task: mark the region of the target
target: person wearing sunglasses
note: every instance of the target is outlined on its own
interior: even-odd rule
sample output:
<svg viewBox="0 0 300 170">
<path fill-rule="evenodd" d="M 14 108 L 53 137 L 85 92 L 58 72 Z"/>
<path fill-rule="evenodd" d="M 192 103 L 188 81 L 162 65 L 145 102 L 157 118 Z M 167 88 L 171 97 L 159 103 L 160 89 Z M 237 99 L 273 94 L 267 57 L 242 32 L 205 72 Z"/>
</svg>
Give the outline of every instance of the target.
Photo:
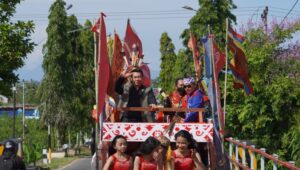
<svg viewBox="0 0 300 170">
<path fill-rule="evenodd" d="M 187 102 L 188 108 L 203 108 L 204 104 L 203 98 L 203 94 L 201 92 L 198 88 L 194 78 L 192 77 L 187 77 L 183 79 L 184 83 L 184 87 L 187 95 Z M 199 122 L 199 116 L 198 112 L 187 112 L 186 115 L 184 122 Z"/>
</svg>

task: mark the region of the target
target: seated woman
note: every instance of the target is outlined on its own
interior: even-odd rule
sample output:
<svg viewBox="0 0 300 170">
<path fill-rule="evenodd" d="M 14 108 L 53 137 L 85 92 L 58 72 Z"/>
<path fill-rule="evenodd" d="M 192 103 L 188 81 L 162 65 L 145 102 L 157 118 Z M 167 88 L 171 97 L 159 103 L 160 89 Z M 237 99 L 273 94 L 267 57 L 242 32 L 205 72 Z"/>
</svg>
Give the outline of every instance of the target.
<svg viewBox="0 0 300 170">
<path fill-rule="evenodd" d="M 193 77 L 186 77 L 188 78 L 184 78 L 184 84 L 185 90 L 187 94 L 187 100 L 188 108 L 203 108 L 204 104 L 203 99 L 203 94 L 198 90 L 197 86 Z M 197 112 L 187 112 L 186 115 L 184 122 L 199 122 L 199 113 Z"/>
</svg>

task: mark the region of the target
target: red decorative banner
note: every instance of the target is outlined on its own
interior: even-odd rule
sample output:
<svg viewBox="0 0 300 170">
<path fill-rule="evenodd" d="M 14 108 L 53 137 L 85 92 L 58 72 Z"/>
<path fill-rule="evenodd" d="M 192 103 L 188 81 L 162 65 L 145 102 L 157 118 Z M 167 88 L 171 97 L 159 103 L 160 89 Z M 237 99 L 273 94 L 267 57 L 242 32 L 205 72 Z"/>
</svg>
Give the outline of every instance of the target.
<svg viewBox="0 0 300 170">
<path fill-rule="evenodd" d="M 158 137 L 159 136 L 163 134 L 164 130 L 168 128 L 169 124 L 170 123 L 119 123 L 121 122 L 115 123 L 110 123 L 106 122 L 108 123 L 103 123 L 103 141 L 112 141 L 113 137 L 117 135 L 122 135 L 126 137 L 127 141 L 138 142 L 144 141 L 150 136 Z M 209 142 L 213 141 L 213 124 L 207 123 L 209 124 L 203 123 L 204 124 L 194 123 L 177 123 L 174 128 L 173 132 L 170 139 L 173 143 L 175 141 L 174 136 L 178 131 L 182 130 L 186 130 L 191 133 L 194 139 L 198 142 Z"/>
</svg>

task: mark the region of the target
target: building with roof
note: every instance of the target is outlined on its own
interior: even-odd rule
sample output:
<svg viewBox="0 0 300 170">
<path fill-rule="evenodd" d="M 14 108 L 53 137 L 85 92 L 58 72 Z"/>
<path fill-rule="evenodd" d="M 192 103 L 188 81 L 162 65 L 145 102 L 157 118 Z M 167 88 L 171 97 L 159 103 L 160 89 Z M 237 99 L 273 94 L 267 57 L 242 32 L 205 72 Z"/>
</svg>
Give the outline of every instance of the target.
<svg viewBox="0 0 300 170">
<path fill-rule="evenodd" d="M 25 118 L 28 119 L 39 119 L 40 116 L 37 107 L 31 106 L 25 106 Z M 12 117 L 13 117 L 14 111 L 14 110 L 13 106 L 0 106 L 0 117 L 6 115 Z M 16 116 L 22 116 L 23 112 L 23 107 L 21 105 L 17 105 L 16 108 Z"/>
</svg>

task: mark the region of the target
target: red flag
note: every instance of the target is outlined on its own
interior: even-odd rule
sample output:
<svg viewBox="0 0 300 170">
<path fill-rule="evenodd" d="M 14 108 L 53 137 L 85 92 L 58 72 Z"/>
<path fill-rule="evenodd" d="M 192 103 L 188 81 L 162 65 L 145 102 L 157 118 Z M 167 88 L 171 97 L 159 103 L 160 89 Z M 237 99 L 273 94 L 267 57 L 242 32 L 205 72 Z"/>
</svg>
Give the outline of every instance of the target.
<svg viewBox="0 0 300 170">
<path fill-rule="evenodd" d="M 142 45 L 140 38 L 138 36 L 131 26 L 130 24 L 130 20 L 128 18 L 126 31 L 125 35 L 124 40 L 124 48 L 125 54 L 127 58 L 128 63 L 130 64 L 131 54 L 133 50 L 136 50 L 138 58 L 141 58 L 143 54 Z"/>
<path fill-rule="evenodd" d="M 234 54 L 234 57 L 231 62 L 230 65 L 231 68 L 235 77 L 235 86 L 244 88 L 245 92 L 249 95 L 253 92 L 253 90 L 248 74 L 248 69 L 247 62 L 245 54 L 242 43 L 243 43 L 244 39 L 242 35 L 241 35 L 236 32 L 229 26 L 228 29 L 228 43 L 230 51 Z"/>
<path fill-rule="evenodd" d="M 107 91 L 108 84 L 109 80 L 109 75 L 110 69 L 108 53 L 107 46 L 106 29 L 104 20 L 105 14 L 101 12 L 100 32 L 99 37 L 100 40 L 99 49 L 100 52 L 98 58 L 98 68 L 97 72 L 98 76 L 98 101 L 98 113 L 99 115 L 102 111 L 104 106 L 105 98 Z"/>
<path fill-rule="evenodd" d="M 98 32 L 99 34 L 100 22 L 100 18 L 99 18 L 96 23 L 95 23 L 91 29 L 92 32 Z"/>
<path fill-rule="evenodd" d="M 100 29 L 99 31 L 100 25 L 100 18 L 99 18 L 96 23 L 95 23 L 91 29 L 92 30 L 90 31 L 95 33 L 95 39 L 96 43 L 95 41 L 96 47 L 95 52 L 97 57 L 98 55 L 99 57 L 99 47 L 98 49 L 99 45 L 99 39 Z M 95 71 L 96 73 L 96 70 Z"/>
<path fill-rule="evenodd" d="M 123 70 L 125 62 L 123 57 L 122 50 L 122 44 L 120 39 L 117 33 L 114 33 L 114 40 L 113 53 L 113 57 L 111 63 L 111 74 L 108 87 L 108 92 L 107 92 L 109 96 L 113 97 L 116 102 L 117 96 L 115 93 L 115 83 L 121 74 Z"/>
<path fill-rule="evenodd" d="M 150 87 L 151 85 L 151 79 L 150 70 L 147 64 L 141 64 L 139 68 L 142 70 L 143 74 L 143 85 L 147 87 Z"/>
<path fill-rule="evenodd" d="M 225 64 L 226 57 L 225 57 L 224 53 L 222 53 L 215 42 L 213 42 L 214 61 L 215 67 L 216 80 L 218 80 L 218 76 L 222 69 Z"/>
<path fill-rule="evenodd" d="M 201 75 L 200 62 L 199 58 L 200 54 L 197 43 L 197 41 L 194 35 L 193 36 L 191 32 L 190 33 L 190 40 L 189 38 L 188 46 L 193 53 L 194 66 L 195 68 L 196 76 L 198 79 L 199 80 L 201 79 Z"/>
</svg>

